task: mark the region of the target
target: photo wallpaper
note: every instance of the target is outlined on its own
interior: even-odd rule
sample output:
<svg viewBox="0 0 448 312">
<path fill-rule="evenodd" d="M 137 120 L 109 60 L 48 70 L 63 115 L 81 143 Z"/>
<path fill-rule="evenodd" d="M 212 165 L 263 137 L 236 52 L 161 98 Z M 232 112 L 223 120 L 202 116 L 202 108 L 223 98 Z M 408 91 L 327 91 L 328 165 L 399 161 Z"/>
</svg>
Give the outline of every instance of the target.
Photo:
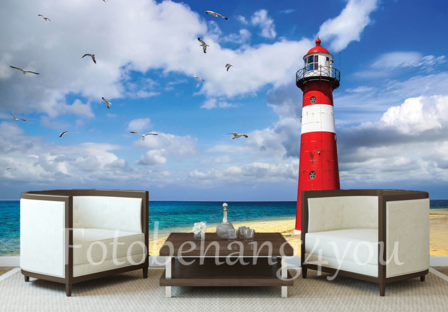
<svg viewBox="0 0 448 312">
<path fill-rule="evenodd" d="M 298 190 L 302 188 L 381 189 L 415 190 L 429 192 L 430 202 L 431 256 L 448 256 L 448 69 L 446 32 L 447 4 L 440 0 L 419 1 L 415 0 L 229 1 L 81 0 L 59 1 L 5 0 L 0 2 L 0 243 L 0 256 L 20 256 L 20 197 L 22 192 L 57 189 L 113 189 L 149 191 L 150 254 L 155 256 L 169 233 L 175 231 L 191 231 L 195 222 L 207 221 L 207 231 L 213 232 L 223 217 L 223 202 L 228 203 L 228 219 L 236 226 L 249 226 L 259 232 L 281 232 L 294 247 L 296 255 L 300 255 L 300 236 L 295 235 Z M 326 93 L 326 100 L 316 99 L 300 82 L 314 71 L 332 82 L 318 92 Z M 315 123 L 322 123 L 322 148 L 308 151 L 306 145 L 316 139 Z M 322 158 L 331 161 L 331 166 L 314 169 Z"/>
</svg>

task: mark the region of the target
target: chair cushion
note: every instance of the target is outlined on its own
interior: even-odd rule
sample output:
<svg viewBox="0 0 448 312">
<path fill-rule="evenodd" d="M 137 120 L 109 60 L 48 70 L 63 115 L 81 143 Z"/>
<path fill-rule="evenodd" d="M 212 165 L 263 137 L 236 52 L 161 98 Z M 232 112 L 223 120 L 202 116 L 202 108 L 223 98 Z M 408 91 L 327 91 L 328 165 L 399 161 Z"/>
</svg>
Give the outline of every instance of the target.
<svg viewBox="0 0 448 312">
<path fill-rule="evenodd" d="M 73 265 L 90 264 L 88 252 L 93 263 L 99 263 L 104 257 L 104 261 L 114 259 L 122 258 L 128 256 L 128 249 L 130 255 L 134 255 L 141 254 L 148 251 L 143 249 L 144 243 L 144 234 L 142 233 L 127 232 L 102 229 L 94 229 L 89 228 L 85 229 L 73 229 L 73 242 L 74 246 L 73 257 Z M 115 234 L 117 237 L 117 247 L 114 255 L 113 244 L 115 240 Z M 135 242 L 131 249 L 128 248 Z M 93 243 L 90 252 L 89 252 L 89 248 Z M 104 251 L 102 245 L 106 247 Z"/>
<path fill-rule="evenodd" d="M 129 257 L 123 257 L 115 259 L 107 260 L 98 265 L 83 264 L 75 265 L 73 267 L 73 276 L 75 277 L 87 275 L 125 267 L 131 266 L 136 264 L 140 264 L 144 262 L 148 256 L 148 254 L 142 254 L 136 254 Z"/>
<path fill-rule="evenodd" d="M 369 264 L 378 265 L 378 229 L 347 229 L 342 230 L 308 233 L 305 234 L 305 253 L 308 254 L 318 255 L 321 248 L 322 252 L 322 256 L 338 259 Z"/>
<path fill-rule="evenodd" d="M 341 262 L 335 258 L 322 256 L 320 260 L 327 263 L 321 266 L 346 271 L 369 276 L 378 277 L 378 265 L 370 264 L 369 263 L 361 265 L 356 263 L 353 261 L 345 260 Z M 306 263 L 317 264 L 319 260 L 318 256 L 315 254 L 311 255 L 305 254 Z"/>
</svg>

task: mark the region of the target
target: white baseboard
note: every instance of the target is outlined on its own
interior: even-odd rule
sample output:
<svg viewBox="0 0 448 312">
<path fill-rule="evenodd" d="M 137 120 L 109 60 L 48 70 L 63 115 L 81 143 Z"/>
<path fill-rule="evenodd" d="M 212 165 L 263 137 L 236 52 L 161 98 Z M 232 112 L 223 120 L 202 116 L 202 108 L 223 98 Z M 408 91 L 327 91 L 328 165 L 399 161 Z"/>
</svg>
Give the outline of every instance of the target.
<svg viewBox="0 0 448 312">
<path fill-rule="evenodd" d="M 442 267 L 448 266 L 448 256 L 433 256 L 431 257 L 430 258 L 430 265 L 431 267 L 435 267 L 444 266 Z"/>
<path fill-rule="evenodd" d="M 0 281 L 2 281 L 18 272 L 22 269 L 18 268 L 14 268 L 16 269 L 13 269 L 6 273 L 0 276 Z"/>
<path fill-rule="evenodd" d="M 9 257 L 3 256 L 5 257 L 0 257 L 0 267 L 19 267 L 20 265 L 20 257 Z"/>
<path fill-rule="evenodd" d="M 20 257 L 0 257 L 0 267 L 16 267 L 20 266 Z M 431 256 L 430 259 L 430 267 L 448 266 L 448 256 Z M 149 266 L 152 267 L 160 266 L 164 266 L 165 261 L 165 257 L 149 257 Z M 288 260 L 288 265 L 293 266 L 300 266 L 301 261 L 301 257 L 293 257 Z"/>
</svg>

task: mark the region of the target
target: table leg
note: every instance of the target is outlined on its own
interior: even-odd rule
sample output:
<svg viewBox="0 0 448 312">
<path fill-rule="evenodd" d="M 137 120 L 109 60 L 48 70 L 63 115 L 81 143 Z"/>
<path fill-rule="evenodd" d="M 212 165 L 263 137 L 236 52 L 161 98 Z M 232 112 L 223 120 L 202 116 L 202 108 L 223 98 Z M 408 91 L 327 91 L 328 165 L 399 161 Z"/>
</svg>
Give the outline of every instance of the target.
<svg viewBox="0 0 448 312">
<path fill-rule="evenodd" d="M 281 260 L 281 266 L 282 274 L 282 278 L 286 279 L 287 277 L 287 259 L 286 257 L 282 257 Z M 289 288 L 286 286 L 281 286 L 282 288 L 282 297 L 286 298 L 288 293 L 287 289 Z"/>
<path fill-rule="evenodd" d="M 172 261 L 172 257 L 167 257 L 165 273 L 165 278 L 167 279 L 171 279 L 172 273 L 172 264 L 171 266 Z M 167 298 L 171 298 L 172 297 L 171 290 L 171 286 L 166 286 L 166 296 Z"/>
</svg>

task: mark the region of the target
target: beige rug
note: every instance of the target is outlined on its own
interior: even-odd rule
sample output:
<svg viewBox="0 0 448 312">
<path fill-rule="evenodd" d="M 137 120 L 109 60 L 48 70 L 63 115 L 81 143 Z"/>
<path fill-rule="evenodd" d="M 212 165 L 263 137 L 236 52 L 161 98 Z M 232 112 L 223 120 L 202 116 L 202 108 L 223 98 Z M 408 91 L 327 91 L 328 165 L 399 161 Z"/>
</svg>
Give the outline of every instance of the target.
<svg viewBox="0 0 448 312">
<path fill-rule="evenodd" d="M 386 287 L 386 297 L 380 297 L 378 285 L 349 278 L 337 277 L 333 282 L 326 279 L 328 275 L 316 276 L 315 271 L 309 270 L 307 279 L 298 278 L 295 282 L 295 286 L 288 289 L 288 298 L 281 298 L 281 287 L 173 287 L 173 298 L 165 298 L 165 289 L 159 286 L 159 278 L 162 273 L 161 269 L 150 269 L 148 279 L 143 279 L 141 270 L 73 285 L 72 297 L 66 297 L 64 285 L 31 278 L 29 283 L 25 282 L 20 271 L 0 281 L 0 311 L 14 312 L 19 311 L 163 311 L 193 311 L 197 312 L 226 311 L 232 312 L 237 311 L 352 311 L 357 312 L 366 311 L 448 311 L 448 281 L 432 273 L 427 276 L 425 282 L 416 279 L 390 284 Z"/>
</svg>

